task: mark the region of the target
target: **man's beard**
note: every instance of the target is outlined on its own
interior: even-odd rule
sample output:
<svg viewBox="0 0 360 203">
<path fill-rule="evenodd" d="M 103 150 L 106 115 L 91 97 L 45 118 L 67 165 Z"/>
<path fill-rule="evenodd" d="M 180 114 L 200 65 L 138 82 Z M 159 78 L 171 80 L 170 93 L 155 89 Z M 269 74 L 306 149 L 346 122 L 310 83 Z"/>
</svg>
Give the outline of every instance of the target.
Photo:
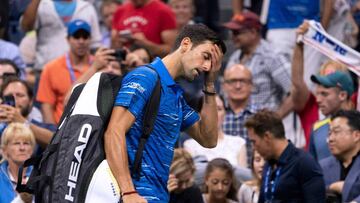
<svg viewBox="0 0 360 203">
<path fill-rule="evenodd" d="M 31 111 L 31 107 L 29 104 L 28 106 L 21 108 L 21 115 L 26 118 L 27 118 L 28 114 L 29 115 Z"/>
</svg>

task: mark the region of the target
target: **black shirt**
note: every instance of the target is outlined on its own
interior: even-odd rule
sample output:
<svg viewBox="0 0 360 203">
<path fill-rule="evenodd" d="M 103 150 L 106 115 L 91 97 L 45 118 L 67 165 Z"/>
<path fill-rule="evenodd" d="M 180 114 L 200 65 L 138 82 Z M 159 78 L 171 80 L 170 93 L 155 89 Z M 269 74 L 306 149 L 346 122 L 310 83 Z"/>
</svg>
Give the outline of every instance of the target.
<svg viewBox="0 0 360 203">
<path fill-rule="evenodd" d="M 341 181 L 345 181 L 346 178 L 348 174 L 351 169 L 352 166 L 355 161 L 355 160 L 359 154 L 359 153 L 358 151 L 357 155 L 356 155 L 353 157 L 351 162 L 349 166 L 345 168 L 342 162 L 341 161 L 340 168 L 340 179 Z"/>
<path fill-rule="evenodd" d="M 261 189 L 259 199 L 259 203 L 268 202 L 273 202 L 281 203 L 279 202 L 293 203 L 297 202 L 301 203 L 310 202 L 316 202 L 318 203 L 325 202 L 325 184 L 323 178 L 322 171 L 318 163 L 307 153 L 300 149 L 297 149 L 290 141 L 289 144 L 281 155 L 279 161 L 272 161 L 272 167 L 268 162 L 264 168 Z M 265 190 L 267 191 L 265 195 Z"/>
<path fill-rule="evenodd" d="M 202 194 L 199 188 L 195 185 L 194 185 L 188 188 L 179 193 L 170 193 L 170 199 L 169 203 L 203 203 L 203 201 Z"/>
</svg>

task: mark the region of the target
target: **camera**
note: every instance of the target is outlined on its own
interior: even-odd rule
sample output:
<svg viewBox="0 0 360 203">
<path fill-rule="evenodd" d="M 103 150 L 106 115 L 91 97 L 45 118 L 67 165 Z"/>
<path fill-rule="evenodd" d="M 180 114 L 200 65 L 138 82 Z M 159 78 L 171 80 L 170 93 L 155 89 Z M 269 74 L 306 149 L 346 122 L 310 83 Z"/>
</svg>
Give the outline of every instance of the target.
<svg viewBox="0 0 360 203">
<path fill-rule="evenodd" d="M 116 49 L 114 53 L 112 54 L 111 55 L 115 57 L 116 61 L 119 61 L 120 62 L 126 59 L 127 51 L 124 49 Z"/>
<path fill-rule="evenodd" d="M 3 96 L 3 102 L 1 103 L 5 104 L 15 107 L 15 99 L 13 95 L 7 95 Z"/>
</svg>

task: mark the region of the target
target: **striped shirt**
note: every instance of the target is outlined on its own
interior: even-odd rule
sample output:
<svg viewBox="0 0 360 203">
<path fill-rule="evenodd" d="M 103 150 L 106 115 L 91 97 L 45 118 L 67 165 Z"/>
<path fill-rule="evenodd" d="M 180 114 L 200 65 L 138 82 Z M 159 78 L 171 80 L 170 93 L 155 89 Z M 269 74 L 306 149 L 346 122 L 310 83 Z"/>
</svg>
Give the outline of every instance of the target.
<svg viewBox="0 0 360 203">
<path fill-rule="evenodd" d="M 226 108 L 226 112 L 222 127 L 224 133 L 229 135 L 242 137 L 246 142 L 247 162 L 250 167 L 251 164 L 252 147 L 248 135 L 247 130 L 244 125 L 245 125 L 246 120 L 252 115 L 261 109 L 257 106 L 252 104 L 248 104 L 245 109 L 237 114 L 235 114 L 227 104 Z"/>
<path fill-rule="evenodd" d="M 262 108 L 268 108 L 272 110 L 276 110 L 279 106 L 286 95 L 290 90 L 291 85 L 290 70 L 290 62 L 284 57 L 280 55 L 276 55 L 274 51 L 268 42 L 264 40 L 261 40 L 255 51 L 249 60 L 246 61 L 244 65 L 249 68 L 252 73 L 254 87 L 252 92 L 251 97 L 252 104 L 256 105 Z M 227 65 L 227 67 L 240 63 L 241 50 L 237 50 L 231 55 Z"/>
</svg>

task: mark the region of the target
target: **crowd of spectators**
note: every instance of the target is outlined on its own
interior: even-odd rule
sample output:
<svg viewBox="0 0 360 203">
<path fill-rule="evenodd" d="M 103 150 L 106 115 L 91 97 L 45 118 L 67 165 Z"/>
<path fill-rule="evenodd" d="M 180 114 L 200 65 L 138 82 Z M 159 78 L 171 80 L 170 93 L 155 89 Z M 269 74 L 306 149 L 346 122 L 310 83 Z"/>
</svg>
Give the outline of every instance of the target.
<svg viewBox="0 0 360 203">
<path fill-rule="evenodd" d="M 15 190 L 19 167 L 33 154 L 40 154 L 50 141 L 74 86 L 88 81 L 91 76 L 100 71 L 123 76 L 135 68 L 171 53 L 177 35 L 185 25 L 206 24 L 228 42 L 231 53 L 224 59 L 221 74 L 218 80 L 216 100 L 218 119 L 218 140 L 216 148 L 204 148 L 184 133 L 180 134 L 167 184 L 171 202 L 239 203 L 270 202 L 360 202 L 360 133 L 359 72 L 354 72 L 347 64 L 330 59 L 318 51 L 297 40 L 309 30 L 309 20 L 319 21 L 327 33 L 356 51 L 360 51 L 360 0 L 289 0 L 232 0 L 232 19 L 221 19 L 221 0 L 60 0 L 4 0 L 0 4 L 0 131 L 1 135 L 0 152 L 0 202 L 31 202 L 33 197 L 24 193 L 18 194 Z M 177 82 L 183 87 L 184 97 L 193 109 L 200 112 L 204 79 L 201 75 L 190 82 L 180 78 Z M 32 168 L 27 168 L 22 175 L 27 178 Z M 15 103 L 7 102 L 10 97 Z"/>
</svg>

